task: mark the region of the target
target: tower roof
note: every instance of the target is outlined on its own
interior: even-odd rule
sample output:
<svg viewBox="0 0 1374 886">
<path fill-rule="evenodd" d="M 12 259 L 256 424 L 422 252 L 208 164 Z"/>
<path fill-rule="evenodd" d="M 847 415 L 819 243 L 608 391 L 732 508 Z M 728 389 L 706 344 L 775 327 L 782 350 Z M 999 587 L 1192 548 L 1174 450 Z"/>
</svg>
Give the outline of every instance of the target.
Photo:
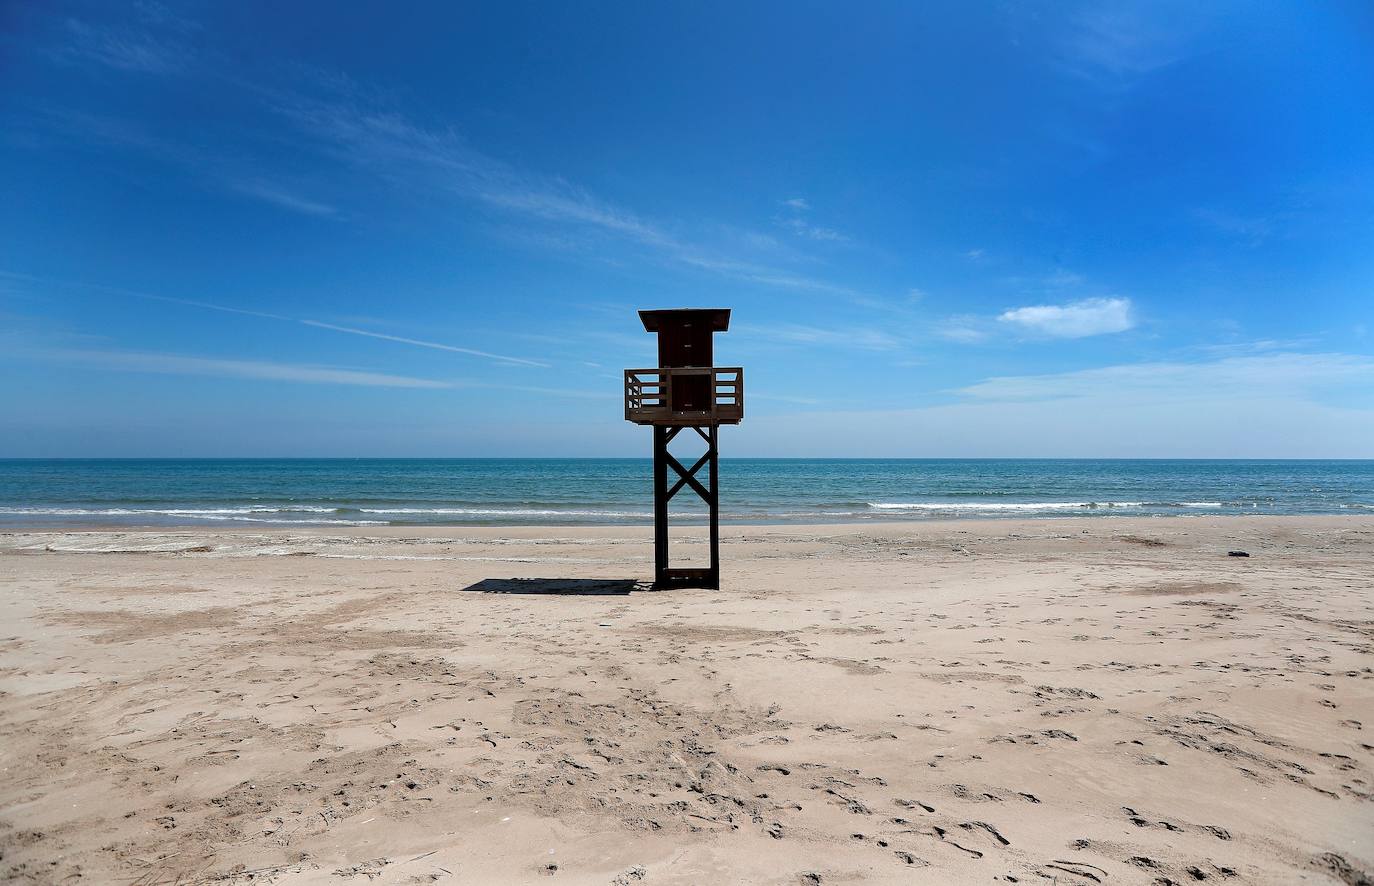
<svg viewBox="0 0 1374 886">
<path fill-rule="evenodd" d="M 700 320 L 711 324 L 712 331 L 721 332 L 728 330 L 731 309 L 707 308 L 680 308 L 682 309 L 640 310 L 639 314 L 646 330 L 650 332 L 658 332 L 663 325 L 672 325 L 677 323 Z"/>
</svg>

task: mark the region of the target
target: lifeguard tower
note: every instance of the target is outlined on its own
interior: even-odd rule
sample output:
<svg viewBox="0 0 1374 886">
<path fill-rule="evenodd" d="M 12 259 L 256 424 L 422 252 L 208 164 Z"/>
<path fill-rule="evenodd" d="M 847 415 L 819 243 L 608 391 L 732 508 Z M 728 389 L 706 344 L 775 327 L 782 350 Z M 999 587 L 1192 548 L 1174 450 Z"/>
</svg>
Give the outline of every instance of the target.
<svg viewBox="0 0 1374 886">
<path fill-rule="evenodd" d="M 728 330 L 729 309 L 674 309 L 638 312 L 647 332 L 658 334 L 658 368 L 625 370 L 625 420 L 653 427 L 654 451 L 655 588 L 679 587 L 719 588 L 718 426 L 739 423 L 743 417 L 743 368 L 713 366 L 713 334 Z M 709 568 L 670 568 L 669 559 L 668 513 L 670 500 L 685 487 L 690 487 L 709 508 Z M 706 450 L 688 469 L 669 450 L 669 443 L 688 427 L 706 443 Z M 702 483 L 697 474 L 707 467 L 709 486 Z M 674 484 L 668 486 L 669 468 L 676 475 Z"/>
</svg>

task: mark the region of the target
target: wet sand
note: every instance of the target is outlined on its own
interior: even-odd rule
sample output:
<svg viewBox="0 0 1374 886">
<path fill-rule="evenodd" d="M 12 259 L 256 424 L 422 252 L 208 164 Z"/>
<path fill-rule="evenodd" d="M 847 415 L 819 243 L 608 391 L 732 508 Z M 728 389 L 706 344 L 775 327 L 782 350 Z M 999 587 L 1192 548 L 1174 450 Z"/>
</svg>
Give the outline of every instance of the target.
<svg viewBox="0 0 1374 886">
<path fill-rule="evenodd" d="M 651 576 L 650 530 L 640 527 L 382 530 L 6 532 L 0 540 L 0 878 L 37 883 L 704 883 L 1368 883 L 1374 859 L 1374 530 L 1371 518 L 1192 518 L 977 521 L 724 529 L 725 589 L 652 592 L 630 583 Z"/>
</svg>

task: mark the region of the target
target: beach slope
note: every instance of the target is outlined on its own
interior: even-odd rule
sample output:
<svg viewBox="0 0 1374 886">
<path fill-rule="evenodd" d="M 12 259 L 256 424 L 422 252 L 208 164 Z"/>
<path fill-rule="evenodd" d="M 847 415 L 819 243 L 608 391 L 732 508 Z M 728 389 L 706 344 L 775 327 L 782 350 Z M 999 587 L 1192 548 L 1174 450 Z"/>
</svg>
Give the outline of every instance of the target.
<svg viewBox="0 0 1374 886">
<path fill-rule="evenodd" d="M 1095 518 L 727 528 L 723 533 L 724 589 L 654 593 L 632 583 L 651 575 L 650 531 L 640 528 L 11 532 L 0 536 L 0 878 L 41 883 L 700 883 L 1368 883 L 1374 860 L 1374 519 L 1324 517 Z"/>
</svg>

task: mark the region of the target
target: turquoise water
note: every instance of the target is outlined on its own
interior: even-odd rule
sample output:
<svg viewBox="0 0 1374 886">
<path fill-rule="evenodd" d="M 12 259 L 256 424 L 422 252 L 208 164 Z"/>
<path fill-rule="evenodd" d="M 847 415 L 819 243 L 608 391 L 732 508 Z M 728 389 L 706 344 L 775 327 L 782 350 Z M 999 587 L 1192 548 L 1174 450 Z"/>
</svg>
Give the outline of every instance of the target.
<svg viewBox="0 0 1374 886">
<path fill-rule="evenodd" d="M 237 525 L 470 525 L 651 523 L 651 463 L 644 459 L 302 459 L 298 460 L 0 460 L 0 526 Z M 1374 461 L 992 460 L 850 460 L 734 459 L 721 461 L 722 510 L 725 521 L 763 523 L 925 519 L 959 517 L 1222 514 L 1374 514 Z M 689 520 L 701 517 L 704 507 L 688 491 L 674 501 L 675 509 Z"/>
</svg>

